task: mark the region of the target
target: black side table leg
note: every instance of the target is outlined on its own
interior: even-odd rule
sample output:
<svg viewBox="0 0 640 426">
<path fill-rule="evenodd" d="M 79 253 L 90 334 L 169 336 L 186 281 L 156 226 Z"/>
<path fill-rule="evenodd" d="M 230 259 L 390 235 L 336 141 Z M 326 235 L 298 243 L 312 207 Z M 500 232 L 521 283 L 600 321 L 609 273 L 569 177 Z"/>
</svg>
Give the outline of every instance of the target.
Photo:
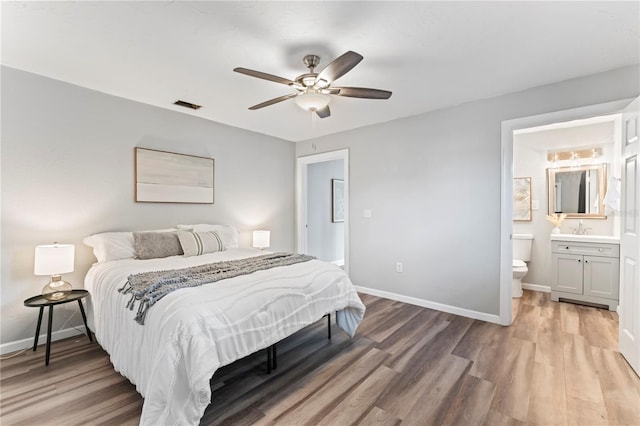
<svg viewBox="0 0 640 426">
<path fill-rule="evenodd" d="M 83 305 L 80 299 L 78 299 L 78 302 L 86 330 L 87 334 L 88 337 L 91 342 L 93 341 L 92 339 L 91 332 L 88 327 L 86 316 L 83 306 Z"/>
<path fill-rule="evenodd" d="M 327 321 L 328 329 L 328 339 L 331 339 L 331 313 L 327 314 L 327 316 L 328 320 Z"/>
<path fill-rule="evenodd" d="M 34 340 L 33 351 L 36 351 L 37 345 L 38 343 L 40 330 L 42 318 L 43 316 L 44 306 L 41 306 L 39 311 L 39 315 L 37 325 L 35 336 Z"/>
<path fill-rule="evenodd" d="M 48 366 L 50 357 L 51 332 L 52 327 L 53 313 L 53 305 L 49 305 L 48 318 L 48 326 L 47 335 L 46 352 L 45 365 Z"/>
</svg>

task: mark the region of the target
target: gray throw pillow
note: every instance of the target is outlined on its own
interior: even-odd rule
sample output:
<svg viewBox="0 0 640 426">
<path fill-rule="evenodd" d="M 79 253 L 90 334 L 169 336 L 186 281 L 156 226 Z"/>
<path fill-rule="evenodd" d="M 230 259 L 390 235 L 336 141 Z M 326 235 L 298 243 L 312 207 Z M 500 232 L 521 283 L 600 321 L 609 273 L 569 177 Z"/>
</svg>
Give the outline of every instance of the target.
<svg viewBox="0 0 640 426">
<path fill-rule="evenodd" d="M 173 232 L 133 232 L 135 250 L 137 259 L 147 259 L 160 258 L 177 255 L 183 255 L 183 251 L 177 233 Z"/>
</svg>

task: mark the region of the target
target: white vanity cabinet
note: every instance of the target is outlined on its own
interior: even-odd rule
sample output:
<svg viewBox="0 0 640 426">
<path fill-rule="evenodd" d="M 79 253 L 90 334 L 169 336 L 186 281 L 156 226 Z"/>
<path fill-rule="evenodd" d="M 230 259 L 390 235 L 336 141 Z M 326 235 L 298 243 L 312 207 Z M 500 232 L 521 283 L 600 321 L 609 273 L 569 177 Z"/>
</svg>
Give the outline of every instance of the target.
<svg viewBox="0 0 640 426">
<path fill-rule="evenodd" d="M 591 242 L 564 240 L 551 240 L 552 275 L 551 280 L 551 300 L 556 301 L 563 299 L 607 305 L 611 311 L 617 309 L 619 294 L 619 244 L 615 243 Z"/>
</svg>

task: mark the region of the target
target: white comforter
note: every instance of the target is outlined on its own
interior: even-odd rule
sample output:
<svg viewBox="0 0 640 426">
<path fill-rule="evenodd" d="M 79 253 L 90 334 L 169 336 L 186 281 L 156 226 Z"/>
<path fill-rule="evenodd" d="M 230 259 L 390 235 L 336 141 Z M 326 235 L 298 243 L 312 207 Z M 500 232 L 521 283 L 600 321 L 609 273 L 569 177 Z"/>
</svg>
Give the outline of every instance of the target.
<svg viewBox="0 0 640 426">
<path fill-rule="evenodd" d="M 316 260 L 258 272 L 198 287 L 178 290 L 168 295 L 150 308 L 142 326 L 134 320 L 135 312 L 125 308 L 129 296 L 116 292 L 132 273 L 180 268 L 219 261 L 250 257 L 266 253 L 255 249 L 230 249 L 222 252 L 190 257 L 177 256 L 163 259 L 140 260 L 128 259 L 94 264 L 87 274 L 84 286 L 90 293 L 88 308 L 90 325 L 102 347 L 109 353 L 115 369 L 129 379 L 144 398 L 141 423 L 146 425 L 175 424 L 198 424 L 211 398 L 210 379 L 218 368 L 273 344 L 321 318 L 326 313 L 337 311 L 337 324 L 352 337 L 366 310 L 347 275 L 337 266 Z"/>
</svg>

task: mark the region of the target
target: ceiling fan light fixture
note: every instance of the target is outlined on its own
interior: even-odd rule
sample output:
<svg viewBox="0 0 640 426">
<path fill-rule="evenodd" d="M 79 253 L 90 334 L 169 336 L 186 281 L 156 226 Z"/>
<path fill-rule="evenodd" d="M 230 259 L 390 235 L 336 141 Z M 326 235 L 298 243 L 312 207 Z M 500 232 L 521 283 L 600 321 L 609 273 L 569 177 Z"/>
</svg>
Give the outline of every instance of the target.
<svg viewBox="0 0 640 426">
<path fill-rule="evenodd" d="M 302 78 L 302 82 L 305 87 L 313 87 L 315 83 L 316 79 L 315 75 L 309 75 L 307 76 Z"/>
<path fill-rule="evenodd" d="M 340 96 L 365 99 L 387 99 L 391 96 L 392 92 L 384 90 L 358 87 L 332 87 L 333 82 L 340 78 L 352 69 L 363 59 L 362 55 L 352 51 L 348 51 L 332 61 L 318 73 L 314 71 L 320 62 L 320 57 L 316 55 L 306 55 L 303 60 L 308 69 L 307 73 L 302 74 L 292 80 L 255 70 L 239 67 L 233 68 L 235 72 L 285 85 L 295 90 L 295 92 L 274 98 L 249 107 L 249 110 L 257 110 L 292 98 L 302 109 L 313 112 L 320 118 L 326 118 L 332 116 L 328 106 L 332 96 Z"/>
<path fill-rule="evenodd" d="M 315 83 L 315 87 L 320 88 L 327 88 L 330 84 L 327 80 L 323 79 L 317 79 L 317 81 Z"/>
<path fill-rule="evenodd" d="M 313 92 L 307 92 L 299 95 L 294 99 L 297 105 L 306 110 L 311 111 L 316 111 L 320 110 L 324 108 L 329 104 L 331 99 L 330 95 L 326 94 L 319 93 Z"/>
</svg>

